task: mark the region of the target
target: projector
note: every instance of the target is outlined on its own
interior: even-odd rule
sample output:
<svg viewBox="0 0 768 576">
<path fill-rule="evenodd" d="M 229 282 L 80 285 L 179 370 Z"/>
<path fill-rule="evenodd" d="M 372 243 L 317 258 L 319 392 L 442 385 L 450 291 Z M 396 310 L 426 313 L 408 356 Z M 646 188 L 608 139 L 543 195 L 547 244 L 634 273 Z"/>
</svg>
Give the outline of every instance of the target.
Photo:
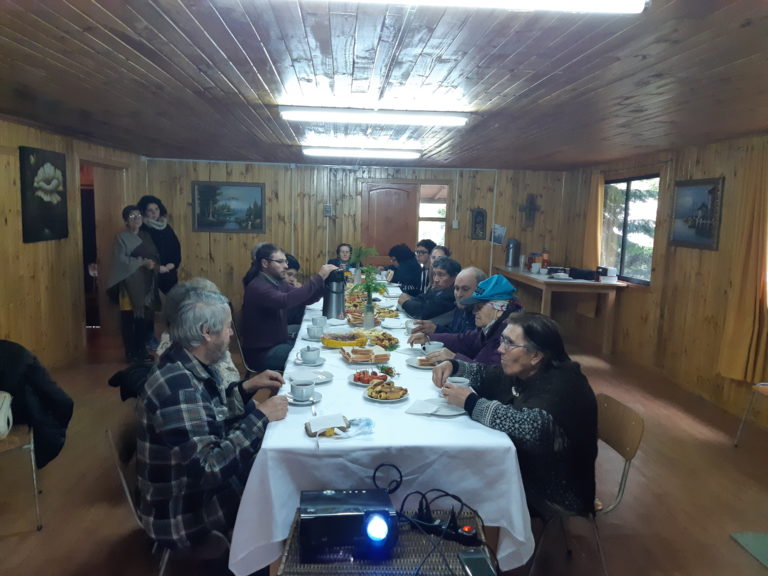
<svg viewBox="0 0 768 576">
<path fill-rule="evenodd" d="M 398 537 L 398 524 L 396 512 L 386 491 L 378 490 L 341 490 L 301 491 L 299 511 L 299 541 L 301 562 L 328 562 L 349 561 L 355 558 L 364 558 L 370 560 L 381 560 L 389 558 Z"/>
</svg>

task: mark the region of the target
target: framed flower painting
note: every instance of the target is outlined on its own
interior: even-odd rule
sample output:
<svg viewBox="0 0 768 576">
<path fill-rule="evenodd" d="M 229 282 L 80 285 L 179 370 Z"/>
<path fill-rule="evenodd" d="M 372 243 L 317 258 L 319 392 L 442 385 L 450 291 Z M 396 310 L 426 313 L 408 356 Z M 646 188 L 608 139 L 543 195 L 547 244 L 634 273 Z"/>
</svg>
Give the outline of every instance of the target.
<svg viewBox="0 0 768 576">
<path fill-rule="evenodd" d="M 66 185 L 66 156 L 60 153 L 28 147 L 19 147 L 21 196 L 23 243 L 30 243 L 67 238 L 68 232 Z"/>
</svg>

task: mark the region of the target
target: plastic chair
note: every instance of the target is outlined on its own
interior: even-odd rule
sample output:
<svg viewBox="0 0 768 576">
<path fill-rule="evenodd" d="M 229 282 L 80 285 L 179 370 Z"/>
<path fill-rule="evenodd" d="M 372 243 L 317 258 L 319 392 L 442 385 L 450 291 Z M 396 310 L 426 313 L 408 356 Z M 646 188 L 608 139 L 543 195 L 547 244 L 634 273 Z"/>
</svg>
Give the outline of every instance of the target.
<svg viewBox="0 0 768 576">
<path fill-rule="evenodd" d="M 36 466 L 33 427 L 24 425 L 18 425 L 12 427 L 9 433 L 4 439 L 0 440 L 0 454 L 11 452 L 17 450 L 26 450 L 30 453 L 30 458 L 36 517 L 36 530 L 39 531 L 43 528 L 38 496 L 38 487 L 36 473 Z"/>
<path fill-rule="evenodd" d="M 751 414 L 752 409 L 759 394 L 760 395 L 768 397 L 768 383 L 759 383 L 752 386 L 752 393 L 744 412 L 734 440 L 734 447 L 738 447 L 738 443 L 745 423 L 748 418 Z"/>
<path fill-rule="evenodd" d="M 604 505 L 596 498 L 594 512 L 585 517 L 591 521 L 600 558 L 602 573 L 606 576 L 608 574 L 599 534 L 597 518 L 612 511 L 617 508 L 623 498 L 631 465 L 639 447 L 644 431 L 644 420 L 636 411 L 612 397 L 602 393 L 596 395 L 598 411 L 598 438 L 624 458 L 624 465 L 615 497 L 609 504 Z M 567 544 L 567 536 L 564 525 L 565 521 L 570 515 L 565 514 L 551 519 L 544 527 L 545 532 L 552 529 L 555 521 L 566 536 L 566 546 L 568 554 L 572 553 Z M 536 574 L 536 557 L 534 559 L 530 574 Z M 537 547 L 537 553 L 541 547 Z"/>
</svg>

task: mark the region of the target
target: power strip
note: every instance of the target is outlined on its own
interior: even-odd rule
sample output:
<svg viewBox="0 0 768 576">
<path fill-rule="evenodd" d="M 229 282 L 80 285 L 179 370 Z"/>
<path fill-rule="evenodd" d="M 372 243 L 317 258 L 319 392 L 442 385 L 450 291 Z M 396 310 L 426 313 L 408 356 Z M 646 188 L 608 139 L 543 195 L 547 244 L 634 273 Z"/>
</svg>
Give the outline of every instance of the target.
<svg viewBox="0 0 768 576">
<path fill-rule="evenodd" d="M 462 526 L 450 527 L 450 522 L 441 522 L 436 520 L 431 523 L 415 520 L 412 520 L 425 532 L 429 534 L 434 535 L 446 540 L 454 541 L 466 546 L 479 546 L 484 543 L 478 538 L 476 530 L 473 526 L 468 525 Z"/>
</svg>

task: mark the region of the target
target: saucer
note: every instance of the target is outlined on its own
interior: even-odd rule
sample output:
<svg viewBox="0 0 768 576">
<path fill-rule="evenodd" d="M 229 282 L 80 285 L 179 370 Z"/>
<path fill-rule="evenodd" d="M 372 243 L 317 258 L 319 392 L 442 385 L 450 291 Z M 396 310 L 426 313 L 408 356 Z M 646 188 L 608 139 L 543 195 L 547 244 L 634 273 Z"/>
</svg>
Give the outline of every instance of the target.
<svg viewBox="0 0 768 576">
<path fill-rule="evenodd" d="M 325 358 L 320 357 L 317 361 L 312 363 L 303 361 L 300 356 L 296 356 L 294 361 L 297 365 L 301 365 L 311 367 L 322 366 L 325 362 Z"/>
<path fill-rule="evenodd" d="M 322 393 L 315 391 L 311 397 L 307 400 L 298 400 L 294 398 L 290 393 L 287 393 L 286 396 L 290 405 L 303 406 L 310 406 L 314 404 L 319 403 L 322 399 Z"/>
<path fill-rule="evenodd" d="M 322 336 L 317 338 L 311 337 L 307 334 L 302 335 L 302 340 L 306 341 L 315 342 L 321 342 L 322 340 Z"/>
</svg>

